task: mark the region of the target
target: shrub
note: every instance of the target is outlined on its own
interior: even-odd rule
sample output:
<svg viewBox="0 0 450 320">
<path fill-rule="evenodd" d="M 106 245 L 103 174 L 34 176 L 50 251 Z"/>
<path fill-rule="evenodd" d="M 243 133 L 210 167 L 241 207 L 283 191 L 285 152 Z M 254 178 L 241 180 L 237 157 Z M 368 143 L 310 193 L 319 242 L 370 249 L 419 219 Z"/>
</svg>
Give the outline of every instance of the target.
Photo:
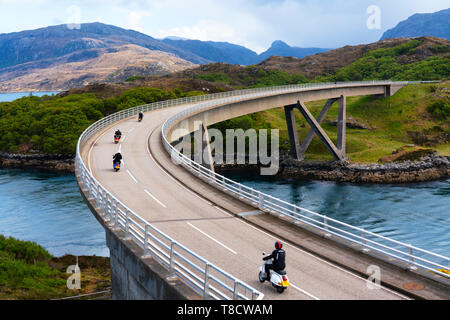
<svg viewBox="0 0 450 320">
<path fill-rule="evenodd" d="M 450 117 L 450 103 L 443 100 L 439 100 L 432 103 L 427 107 L 427 111 L 432 114 L 438 120 L 445 120 Z"/>
</svg>

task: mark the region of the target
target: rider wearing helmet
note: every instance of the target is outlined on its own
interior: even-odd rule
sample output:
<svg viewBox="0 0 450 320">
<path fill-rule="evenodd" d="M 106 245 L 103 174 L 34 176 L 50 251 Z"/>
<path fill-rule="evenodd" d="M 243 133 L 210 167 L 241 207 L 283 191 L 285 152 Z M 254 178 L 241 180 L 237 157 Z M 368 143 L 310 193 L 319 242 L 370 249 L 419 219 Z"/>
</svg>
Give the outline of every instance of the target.
<svg viewBox="0 0 450 320">
<path fill-rule="evenodd" d="M 117 163 L 118 161 L 120 164 L 121 159 L 122 161 L 122 156 L 120 152 L 117 152 L 117 153 L 113 155 L 113 164 Z"/>
<path fill-rule="evenodd" d="M 115 136 L 119 136 L 119 138 L 120 138 L 122 134 L 120 130 L 118 128 L 115 133 Z"/>
<path fill-rule="evenodd" d="M 285 265 L 285 260 L 286 254 L 284 250 L 282 248 L 283 244 L 279 241 L 275 241 L 275 249 L 272 253 L 272 254 L 263 258 L 264 261 L 271 259 L 273 259 L 273 260 L 272 264 L 266 264 L 265 267 L 265 272 L 268 280 L 270 280 L 270 271 L 271 269 L 275 271 L 276 272 L 284 270 L 286 266 Z"/>
</svg>

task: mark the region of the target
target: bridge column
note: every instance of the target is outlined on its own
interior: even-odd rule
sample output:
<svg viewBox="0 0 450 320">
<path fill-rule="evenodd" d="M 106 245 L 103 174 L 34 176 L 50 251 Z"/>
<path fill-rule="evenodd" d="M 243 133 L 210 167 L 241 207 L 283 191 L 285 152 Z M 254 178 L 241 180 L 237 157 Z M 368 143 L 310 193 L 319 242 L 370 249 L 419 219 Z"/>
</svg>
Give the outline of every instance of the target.
<svg viewBox="0 0 450 320">
<path fill-rule="evenodd" d="M 299 158 L 301 154 L 300 147 L 298 136 L 298 132 L 296 124 L 294 111 L 295 105 L 290 105 L 292 106 L 285 106 L 284 109 L 286 118 L 289 137 L 291 150 L 291 154 L 293 158 L 299 160 L 303 160 L 303 158 Z"/>
<path fill-rule="evenodd" d="M 346 96 L 342 95 L 339 99 L 339 110 L 338 114 L 337 131 L 337 147 L 341 153 L 341 157 L 345 159 L 346 149 Z"/>
<path fill-rule="evenodd" d="M 194 161 L 211 170 L 214 172 L 214 163 L 210 143 L 210 139 L 207 128 L 202 121 L 196 124 L 197 129 L 194 132 Z"/>
<path fill-rule="evenodd" d="M 304 104 L 298 101 L 296 106 L 300 111 L 305 118 L 308 123 L 314 131 L 315 133 L 324 144 L 336 160 L 344 160 L 345 158 L 340 150 L 336 147 L 317 121 L 312 115 L 309 111 Z M 345 120 L 340 122 L 345 125 Z M 345 138 L 345 132 L 341 137 Z M 343 107 L 346 103 L 342 103 Z M 345 117 L 345 113 L 341 114 Z"/>
<path fill-rule="evenodd" d="M 307 136 L 303 142 L 300 148 L 300 158 L 304 159 L 305 156 L 304 156 L 315 135 L 316 135 L 314 130 L 315 129 L 311 128 Z M 325 117 L 327 113 L 330 109 L 334 102 L 338 100 L 338 98 L 332 98 L 327 101 L 320 113 L 317 119 L 318 124 L 321 124 L 325 118 Z"/>
</svg>

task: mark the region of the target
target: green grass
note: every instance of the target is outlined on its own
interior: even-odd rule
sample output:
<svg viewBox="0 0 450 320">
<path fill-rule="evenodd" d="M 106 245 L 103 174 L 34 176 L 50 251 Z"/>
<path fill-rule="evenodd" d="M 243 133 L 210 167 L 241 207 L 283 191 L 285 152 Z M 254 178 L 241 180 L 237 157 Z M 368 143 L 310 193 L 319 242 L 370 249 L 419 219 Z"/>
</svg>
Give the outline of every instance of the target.
<svg viewBox="0 0 450 320">
<path fill-rule="evenodd" d="M 110 285 L 109 259 L 100 257 L 80 257 L 81 279 L 81 290 L 71 290 L 67 289 L 67 280 L 69 276 L 65 271 L 69 265 L 75 264 L 76 259 L 72 256 L 64 256 L 60 258 L 53 257 L 43 248 L 34 242 L 17 240 L 11 237 L 7 238 L 0 234 L 0 299 L 51 299 L 99 291 Z"/>
</svg>

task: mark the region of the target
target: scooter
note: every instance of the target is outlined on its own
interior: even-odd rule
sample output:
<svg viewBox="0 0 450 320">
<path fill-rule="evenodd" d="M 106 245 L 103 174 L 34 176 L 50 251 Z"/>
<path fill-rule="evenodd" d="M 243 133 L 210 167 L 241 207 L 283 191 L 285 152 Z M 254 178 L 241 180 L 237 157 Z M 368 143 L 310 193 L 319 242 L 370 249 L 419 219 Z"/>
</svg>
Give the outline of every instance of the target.
<svg viewBox="0 0 450 320">
<path fill-rule="evenodd" d="M 116 172 L 120 170 L 121 163 L 119 162 L 121 161 L 113 161 L 113 168 L 115 171 Z"/>
<path fill-rule="evenodd" d="M 281 271 L 278 271 L 270 270 L 270 277 L 269 281 L 267 278 L 267 275 L 265 271 L 265 266 L 266 264 L 270 264 L 270 260 L 266 260 L 263 265 L 260 269 L 259 276 L 259 280 L 262 284 L 263 283 L 267 280 L 276 288 L 277 292 L 281 294 L 286 289 L 289 287 L 289 281 L 285 270 Z M 263 256 L 267 255 L 263 251 Z"/>
<path fill-rule="evenodd" d="M 118 143 L 120 139 L 120 135 L 115 135 L 114 138 L 114 142 L 117 144 Z"/>
<path fill-rule="evenodd" d="M 141 122 L 143 118 L 144 117 L 140 116 L 138 118 L 138 122 Z"/>
</svg>

